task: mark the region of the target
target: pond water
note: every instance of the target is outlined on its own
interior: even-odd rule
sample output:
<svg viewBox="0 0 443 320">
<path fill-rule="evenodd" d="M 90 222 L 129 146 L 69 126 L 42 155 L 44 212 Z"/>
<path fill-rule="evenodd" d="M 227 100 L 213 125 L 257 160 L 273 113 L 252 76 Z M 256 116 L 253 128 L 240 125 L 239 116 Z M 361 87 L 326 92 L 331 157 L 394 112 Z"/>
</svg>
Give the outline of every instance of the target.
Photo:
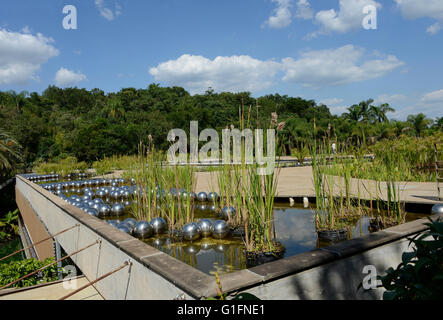
<svg viewBox="0 0 443 320">
<path fill-rule="evenodd" d="M 233 272 L 251 267 L 246 258 L 244 251 L 243 238 L 233 236 L 220 240 L 209 238 L 205 238 L 192 242 L 180 242 L 166 234 L 143 240 L 144 242 L 201 271 L 208 274 Z M 275 218 L 275 232 L 277 240 L 285 247 L 284 258 L 330 245 L 332 243 L 319 241 L 315 228 L 315 208 L 304 208 L 302 204 L 297 204 L 291 207 L 287 204 L 276 203 L 274 212 Z M 364 216 L 352 224 L 349 229 L 348 239 L 359 237 L 370 233 L 369 228 L 370 217 Z M 211 203 L 200 203 L 194 206 L 195 222 L 201 218 L 220 219 Z M 68 197 L 72 195 L 83 195 L 83 189 L 64 190 L 64 195 Z M 113 220 L 120 222 L 132 216 L 128 214 L 116 218 L 111 216 L 101 218 L 107 221 Z M 410 221 L 422 218 L 426 215 L 408 213 L 406 221 Z M 111 204 L 116 202 L 106 198 L 104 201 Z"/>
</svg>

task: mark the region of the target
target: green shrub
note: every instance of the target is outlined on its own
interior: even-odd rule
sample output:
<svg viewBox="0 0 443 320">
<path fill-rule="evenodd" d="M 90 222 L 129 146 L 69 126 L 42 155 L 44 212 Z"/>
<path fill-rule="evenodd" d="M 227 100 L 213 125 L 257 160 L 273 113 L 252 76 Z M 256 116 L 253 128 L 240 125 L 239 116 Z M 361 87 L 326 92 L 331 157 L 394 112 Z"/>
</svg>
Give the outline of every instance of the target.
<svg viewBox="0 0 443 320">
<path fill-rule="evenodd" d="M 0 264 L 0 286 L 3 286 L 15 281 L 28 274 L 54 262 L 54 258 L 48 258 L 47 260 L 41 261 L 34 259 L 29 259 L 20 261 L 16 261 L 8 264 Z M 38 284 L 50 282 L 54 281 L 58 279 L 57 268 L 55 264 L 29 277 L 18 282 L 9 288 L 17 288 L 33 286 Z"/>
<path fill-rule="evenodd" d="M 396 269 L 390 268 L 386 271 L 386 275 L 378 277 L 386 291 L 384 291 L 383 300 L 443 300 L 443 222 L 439 219 L 438 221 L 427 223 L 431 230 L 421 235 L 417 235 L 410 240 L 415 246 L 412 252 L 405 252 L 402 256 L 402 262 Z"/>
<path fill-rule="evenodd" d="M 18 217 L 18 209 L 12 212 L 8 212 L 4 217 L 0 219 L 0 241 L 3 241 L 10 240 L 15 237 L 18 233 L 18 227 L 17 223 Z"/>
</svg>

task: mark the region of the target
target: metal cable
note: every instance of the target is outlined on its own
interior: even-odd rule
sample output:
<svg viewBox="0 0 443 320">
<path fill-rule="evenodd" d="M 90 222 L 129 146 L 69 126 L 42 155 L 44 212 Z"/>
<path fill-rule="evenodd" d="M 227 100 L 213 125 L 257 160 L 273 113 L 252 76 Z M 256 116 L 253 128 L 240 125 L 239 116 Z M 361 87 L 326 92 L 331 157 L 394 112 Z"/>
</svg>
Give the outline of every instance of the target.
<svg viewBox="0 0 443 320">
<path fill-rule="evenodd" d="M 96 241 L 87 246 L 68 255 L 58 260 L 47 265 L 28 274 L 8 284 L 1 287 L 0 286 L 0 290 L 4 289 L 10 286 L 39 272 L 70 257 L 88 248 L 101 242 L 101 240 L 96 240 Z"/>
<path fill-rule="evenodd" d="M 77 224 L 73 226 L 58 233 L 54 235 L 39 241 L 34 243 L 27 247 L 10 254 L 0 259 L 0 262 L 8 258 L 26 250 L 38 245 L 46 241 L 54 238 L 59 235 L 72 229 L 76 227 L 80 226 L 80 224 Z"/>
<path fill-rule="evenodd" d="M 107 273 L 93 281 L 85 285 L 66 295 L 59 299 L 60 300 L 64 300 L 72 296 L 90 286 L 104 279 L 109 276 L 126 267 L 132 265 L 132 262 L 128 261 L 125 261 L 125 263 L 119 267 L 112 271 Z"/>
</svg>

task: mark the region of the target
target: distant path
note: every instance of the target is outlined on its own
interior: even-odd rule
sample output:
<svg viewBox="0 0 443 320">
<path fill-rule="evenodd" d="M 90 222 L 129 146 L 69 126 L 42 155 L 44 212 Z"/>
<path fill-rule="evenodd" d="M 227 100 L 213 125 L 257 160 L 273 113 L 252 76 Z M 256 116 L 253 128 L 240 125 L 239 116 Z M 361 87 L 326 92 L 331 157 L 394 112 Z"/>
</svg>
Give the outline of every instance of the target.
<svg viewBox="0 0 443 320">
<path fill-rule="evenodd" d="M 277 197 L 300 197 L 304 196 L 311 197 L 315 197 L 315 191 L 313 182 L 312 167 L 308 166 L 306 167 L 301 167 L 281 168 L 278 178 L 277 193 Z M 437 190 L 435 182 L 400 182 L 401 200 L 409 202 L 432 203 L 438 203 L 437 199 Z M 373 199 L 377 198 L 376 183 L 372 180 L 353 179 L 351 181 L 351 193 L 353 197 L 358 197 L 359 193 L 361 199 Z M 217 180 L 217 172 L 197 172 L 196 175 L 197 180 L 194 192 L 206 191 L 204 192 L 214 191 L 219 192 Z M 121 169 L 103 177 L 107 178 L 120 178 L 123 172 Z M 340 178 L 335 177 L 335 182 L 334 190 L 338 196 L 340 188 Z M 386 183 L 381 183 L 381 194 L 377 194 L 386 200 Z M 344 183 L 342 178 L 342 188 L 344 193 Z"/>
</svg>

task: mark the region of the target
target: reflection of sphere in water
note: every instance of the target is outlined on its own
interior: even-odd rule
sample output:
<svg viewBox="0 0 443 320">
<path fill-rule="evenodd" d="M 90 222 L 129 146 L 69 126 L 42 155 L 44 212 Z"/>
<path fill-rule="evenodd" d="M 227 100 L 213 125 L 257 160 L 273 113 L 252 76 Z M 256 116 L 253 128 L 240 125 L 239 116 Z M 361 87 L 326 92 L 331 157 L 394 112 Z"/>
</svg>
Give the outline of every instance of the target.
<svg viewBox="0 0 443 320">
<path fill-rule="evenodd" d="M 112 214 L 112 215 L 119 216 L 124 215 L 125 213 L 125 208 L 121 203 L 118 203 L 114 204 L 111 210 Z"/>
<path fill-rule="evenodd" d="M 234 207 L 230 206 L 228 207 L 224 207 L 222 210 L 222 217 L 227 220 L 229 216 L 230 216 L 232 219 L 236 212 L 236 209 Z"/>
<path fill-rule="evenodd" d="M 144 239 L 149 238 L 153 235 L 154 231 L 150 223 L 146 221 L 139 221 L 135 226 L 133 230 L 133 235 L 138 238 L 140 239 Z"/>
<path fill-rule="evenodd" d="M 212 233 L 213 229 L 213 223 L 211 220 L 207 219 L 202 219 L 197 222 L 200 229 L 201 236 L 204 237 L 210 237 Z"/>
<path fill-rule="evenodd" d="M 130 234 L 131 234 L 131 231 L 127 224 L 123 223 L 122 223 L 118 225 L 118 230 L 119 230 L 125 233 Z"/>
<path fill-rule="evenodd" d="M 217 206 L 213 204 L 213 205 L 208 206 L 208 210 L 212 213 L 216 213 L 217 211 Z"/>
<path fill-rule="evenodd" d="M 222 244 L 216 244 L 214 247 L 214 249 L 216 252 L 223 253 L 225 252 L 225 246 Z"/>
<path fill-rule="evenodd" d="M 432 208 L 431 212 L 433 213 L 431 214 L 439 214 L 443 213 L 443 204 L 435 204 Z"/>
<path fill-rule="evenodd" d="M 206 211 L 207 210 L 207 206 L 203 204 L 201 204 L 197 206 L 197 209 L 200 211 Z"/>
<path fill-rule="evenodd" d="M 214 224 L 212 234 L 213 237 L 218 239 L 222 239 L 226 237 L 228 235 L 229 231 L 227 223 L 223 220 L 216 220 Z"/>
<path fill-rule="evenodd" d="M 131 207 L 132 206 L 132 202 L 128 200 L 127 200 L 123 202 L 124 207 L 127 208 Z"/>
<path fill-rule="evenodd" d="M 202 246 L 191 244 L 183 247 L 182 248 L 185 253 L 191 255 L 195 255 L 199 253 Z"/>
<path fill-rule="evenodd" d="M 158 217 L 151 220 L 150 222 L 153 228 L 154 232 L 154 233 L 159 234 L 163 233 L 166 229 L 167 225 L 165 220 L 162 218 Z"/>
<path fill-rule="evenodd" d="M 203 202 L 207 201 L 207 194 L 204 192 L 200 192 L 199 194 L 198 192 L 197 199 L 198 201 Z"/>
<path fill-rule="evenodd" d="M 99 208 L 99 215 L 102 216 L 106 216 L 110 214 L 111 210 L 110 206 L 109 206 L 106 204 L 101 204 Z"/>
<path fill-rule="evenodd" d="M 182 232 L 183 238 L 187 241 L 194 241 L 199 239 L 200 237 L 200 229 L 198 224 L 194 223 L 189 223 L 184 226 L 183 225 Z"/>
<path fill-rule="evenodd" d="M 203 240 L 201 244 L 202 251 L 203 250 L 211 250 L 213 248 L 213 244 L 211 242 Z"/>
<path fill-rule="evenodd" d="M 94 209 L 89 207 L 90 208 L 86 208 L 84 211 L 88 214 L 92 216 L 98 217 L 98 211 Z"/>
<path fill-rule="evenodd" d="M 216 192 L 212 192 L 208 194 L 208 201 L 213 202 L 217 201 L 219 198 L 218 194 Z"/>
<path fill-rule="evenodd" d="M 159 247 L 161 247 L 165 245 L 166 243 L 166 238 L 155 238 L 153 241 L 153 245 Z"/>
</svg>

